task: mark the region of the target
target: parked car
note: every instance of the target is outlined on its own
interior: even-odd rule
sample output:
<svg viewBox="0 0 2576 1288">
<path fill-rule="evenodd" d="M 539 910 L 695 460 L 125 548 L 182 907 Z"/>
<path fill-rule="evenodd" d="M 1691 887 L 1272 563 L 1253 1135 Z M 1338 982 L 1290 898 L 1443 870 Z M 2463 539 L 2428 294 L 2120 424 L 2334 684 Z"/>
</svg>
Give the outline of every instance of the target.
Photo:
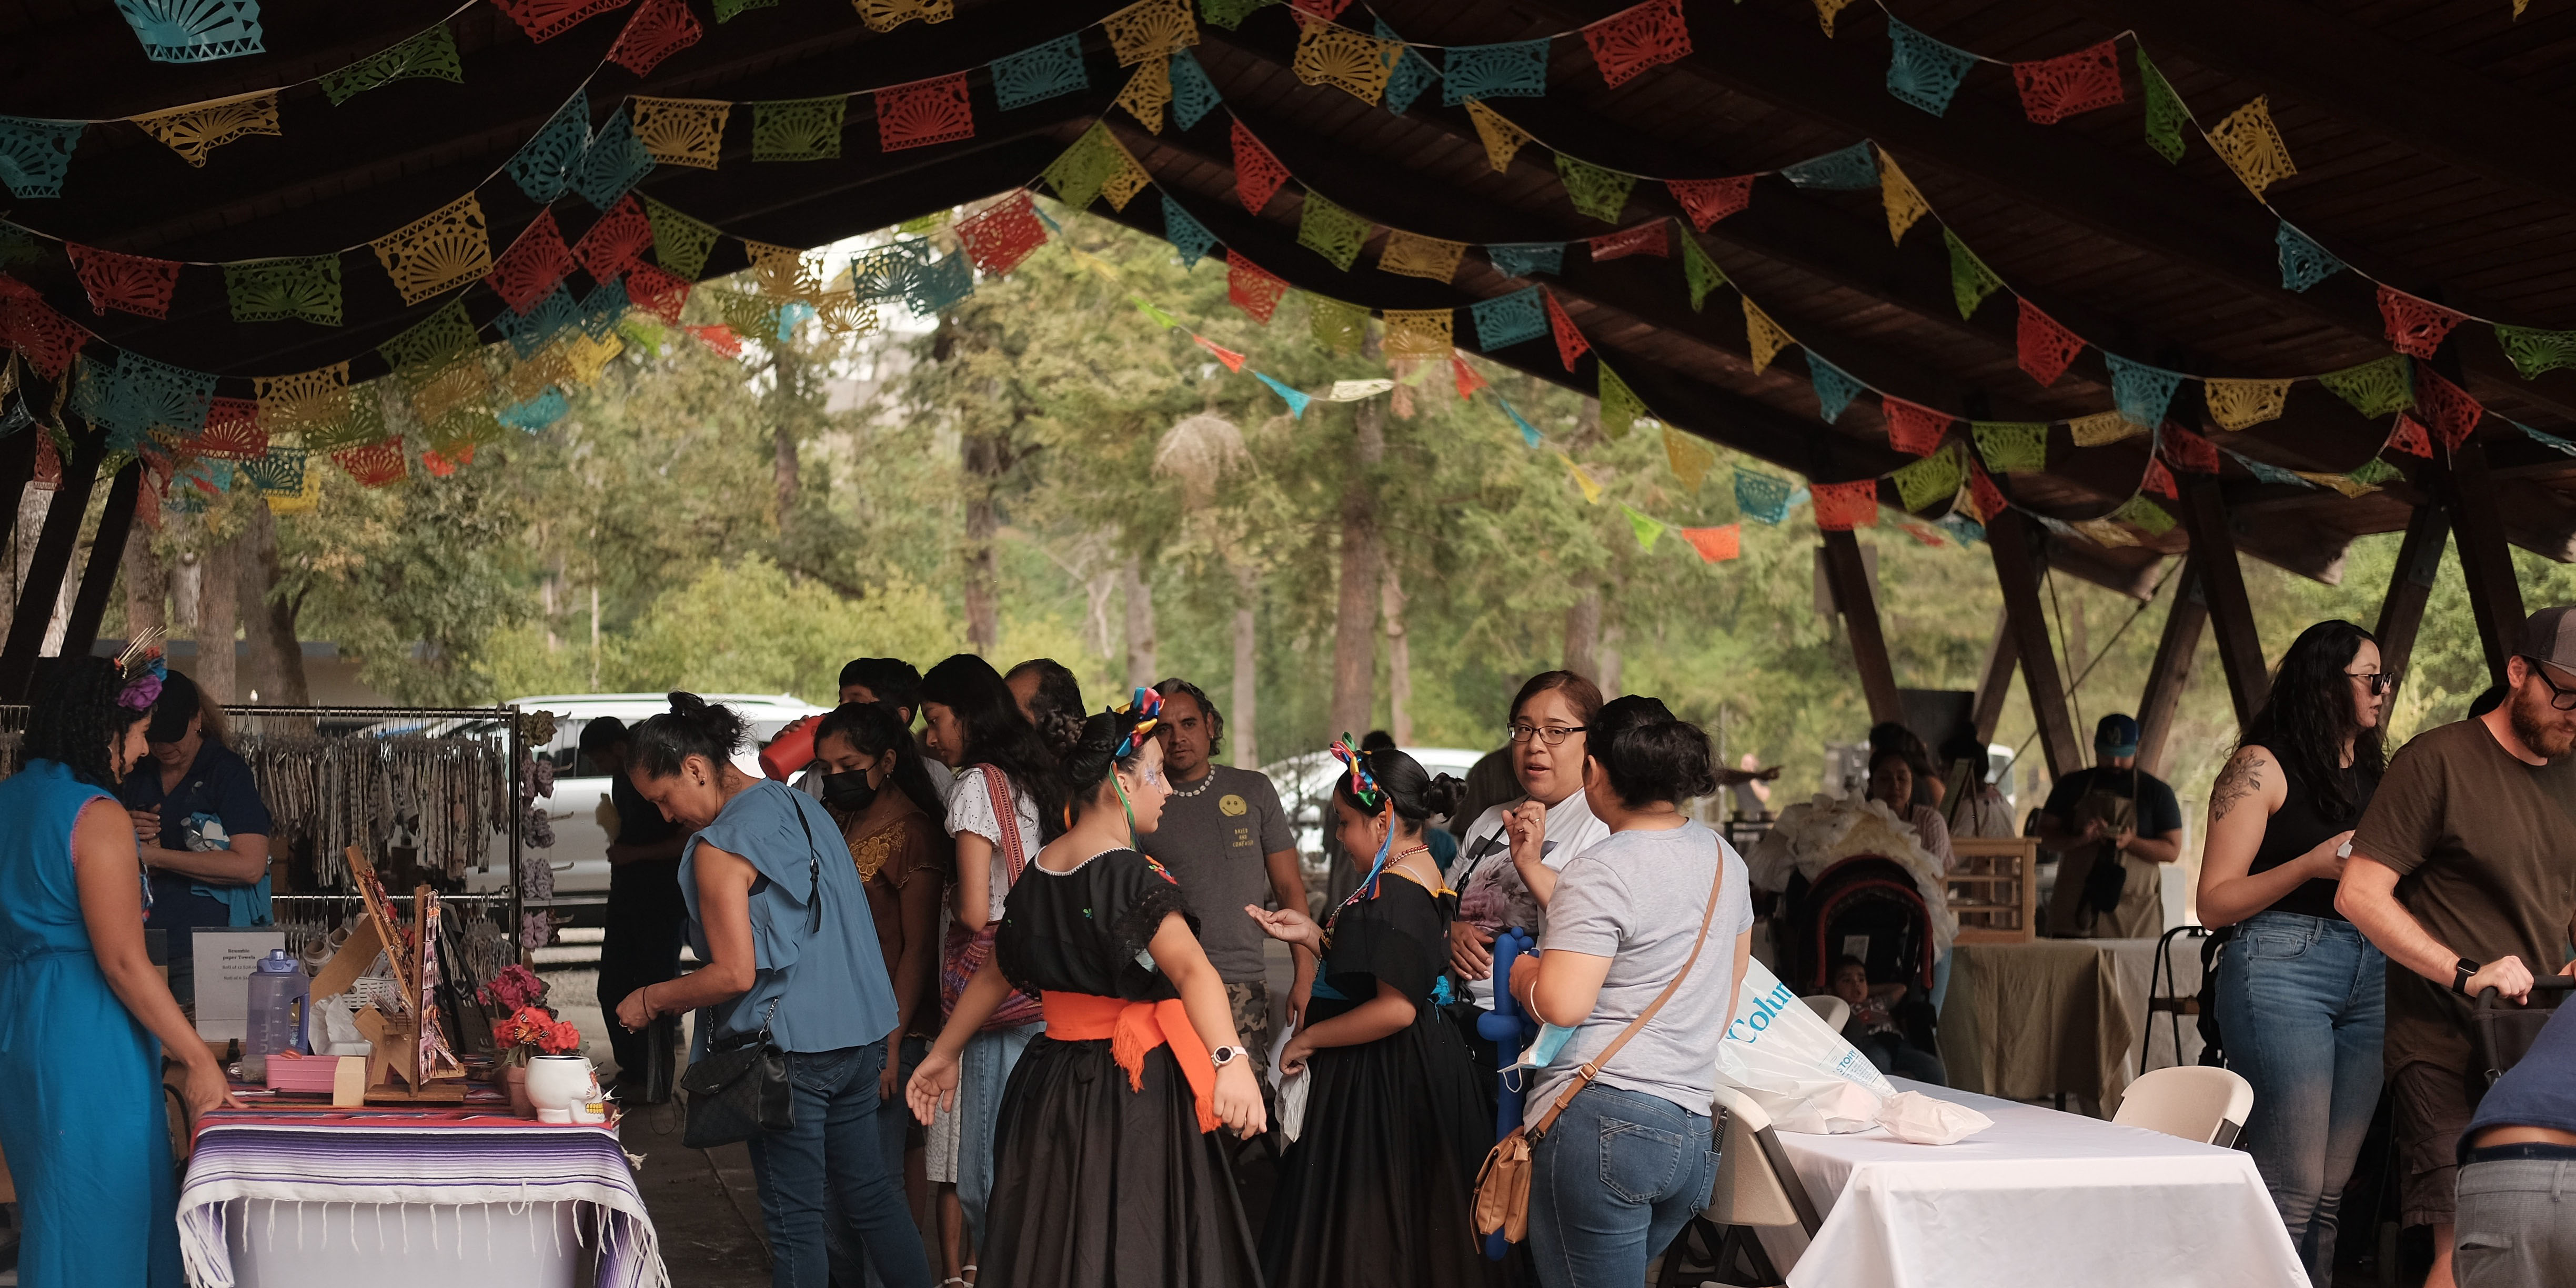
<svg viewBox="0 0 2576 1288">
<path fill-rule="evenodd" d="M 1337 776 L 1347 771 L 1326 749 L 1290 757 L 1264 766 L 1261 771 L 1270 778 L 1295 831 L 1301 871 L 1310 894 L 1310 905 L 1320 900 L 1328 879 L 1330 861 L 1325 844 L 1328 804 Z M 1435 747 L 1401 747 L 1432 775 L 1445 773 L 1463 779 L 1471 767 L 1487 753 L 1472 750 Z"/>
<path fill-rule="evenodd" d="M 528 749 L 554 766 L 555 784 L 552 796 L 542 801 L 556 837 L 551 849 L 523 851 L 526 862 L 546 861 L 553 870 L 555 897 L 585 905 L 603 900 L 609 886 L 608 837 L 596 817 L 611 785 L 606 775 L 578 751 L 582 732 L 593 719 L 615 717 L 631 727 L 668 710 L 667 696 L 657 693 L 546 695 L 510 699 L 522 711 L 544 710 L 557 716 L 554 736 L 545 746 Z M 734 764 L 744 772 L 759 777 L 758 748 L 792 721 L 826 710 L 789 695 L 706 694 L 707 700 L 734 708 L 749 720 L 754 740 L 735 755 Z M 478 892 L 503 889 L 507 880 L 507 837 L 496 835 L 489 869 L 469 874 L 469 891 Z M 386 733 L 470 734 L 487 729 L 498 732 L 494 721 L 456 720 L 421 728 L 385 729 Z"/>
</svg>

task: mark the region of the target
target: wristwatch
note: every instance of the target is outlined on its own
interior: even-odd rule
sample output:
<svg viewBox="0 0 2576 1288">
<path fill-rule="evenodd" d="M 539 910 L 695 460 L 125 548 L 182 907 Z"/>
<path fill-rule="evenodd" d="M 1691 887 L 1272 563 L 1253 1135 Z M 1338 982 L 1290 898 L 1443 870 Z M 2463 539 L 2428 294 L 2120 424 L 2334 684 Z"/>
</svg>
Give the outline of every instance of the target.
<svg viewBox="0 0 2576 1288">
<path fill-rule="evenodd" d="M 1214 1065 L 1219 1069 L 1249 1054 L 1247 1049 L 1239 1045 L 1233 1046 L 1222 1046 L 1212 1049 L 1211 1055 Z"/>
<path fill-rule="evenodd" d="M 2454 991 L 2464 996 L 2468 995 L 2467 982 L 2482 968 L 2479 963 L 2463 957 L 2457 960 L 2455 967 Z"/>
</svg>

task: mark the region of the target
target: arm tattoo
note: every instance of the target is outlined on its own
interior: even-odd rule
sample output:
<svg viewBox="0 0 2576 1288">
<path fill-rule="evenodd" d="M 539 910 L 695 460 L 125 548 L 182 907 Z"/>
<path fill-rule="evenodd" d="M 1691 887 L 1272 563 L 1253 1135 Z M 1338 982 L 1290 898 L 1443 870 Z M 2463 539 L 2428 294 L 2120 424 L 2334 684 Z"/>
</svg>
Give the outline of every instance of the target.
<svg viewBox="0 0 2576 1288">
<path fill-rule="evenodd" d="M 2261 755 L 2245 751 L 2234 757 L 2222 769 L 2213 786 L 2212 805 L 2212 820 L 2225 818 L 2237 803 L 2262 789 L 2260 770 L 2268 763 Z"/>
</svg>

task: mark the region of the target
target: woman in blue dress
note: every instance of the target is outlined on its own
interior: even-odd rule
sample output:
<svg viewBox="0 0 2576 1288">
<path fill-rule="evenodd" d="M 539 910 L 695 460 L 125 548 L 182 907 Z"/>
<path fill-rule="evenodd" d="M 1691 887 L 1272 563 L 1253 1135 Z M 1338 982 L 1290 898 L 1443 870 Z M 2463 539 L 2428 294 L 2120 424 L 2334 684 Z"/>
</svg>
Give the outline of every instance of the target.
<svg viewBox="0 0 2576 1288">
<path fill-rule="evenodd" d="M 133 823 L 113 793 L 124 774 L 149 761 L 144 728 L 159 690 L 159 657 L 143 660 L 71 659 L 56 664 L 29 712 L 25 768 L 0 786 L 0 964 L 0 1143 L 18 1192 L 24 1228 L 17 1273 L 24 1288 L 102 1288 L 111 1284 L 177 1288 L 184 1282 L 175 1221 L 176 1189 L 161 1082 L 163 1048 L 185 1068 L 184 1095 L 191 1115 L 233 1104 L 221 1069 L 152 966 L 144 940 L 145 888 Z"/>
</svg>

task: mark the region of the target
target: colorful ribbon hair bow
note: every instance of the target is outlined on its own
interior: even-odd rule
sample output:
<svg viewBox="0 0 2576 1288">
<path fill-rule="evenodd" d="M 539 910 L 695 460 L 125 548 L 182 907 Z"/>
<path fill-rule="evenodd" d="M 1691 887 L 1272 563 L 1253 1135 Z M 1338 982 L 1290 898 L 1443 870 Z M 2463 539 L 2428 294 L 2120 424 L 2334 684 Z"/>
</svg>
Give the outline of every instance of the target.
<svg viewBox="0 0 2576 1288">
<path fill-rule="evenodd" d="M 166 660 L 160 642 L 163 633 L 157 627 L 135 638 L 115 661 L 124 684 L 118 698 L 118 706 L 131 711 L 149 710 L 156 704 L 167 678 Z"/>
<path fill-rule="evenodd" d="M 1153 688 L 1136 687 L 1131 702 L 1121 711 L 1139 716 L 1136 724 L 1122 741 L 1114 758 L 1122 761 L 1136 754 L 1144 739 L 1151 736 L 1159 722 L 1159 713 L 1163 704 L 1162 695 Z"/>
<path fill-rule="evenodd" d="M 1351 791 L 1365 809 L 1374 812 L 1382 808 L 1386 798 L 1367 766 L 1365 754 L 1354 750 L 1349 740 L 1349 734 L 1345 734 L 1330 745 L 1330 752 L 1349 769 Z"/>
</svg>

